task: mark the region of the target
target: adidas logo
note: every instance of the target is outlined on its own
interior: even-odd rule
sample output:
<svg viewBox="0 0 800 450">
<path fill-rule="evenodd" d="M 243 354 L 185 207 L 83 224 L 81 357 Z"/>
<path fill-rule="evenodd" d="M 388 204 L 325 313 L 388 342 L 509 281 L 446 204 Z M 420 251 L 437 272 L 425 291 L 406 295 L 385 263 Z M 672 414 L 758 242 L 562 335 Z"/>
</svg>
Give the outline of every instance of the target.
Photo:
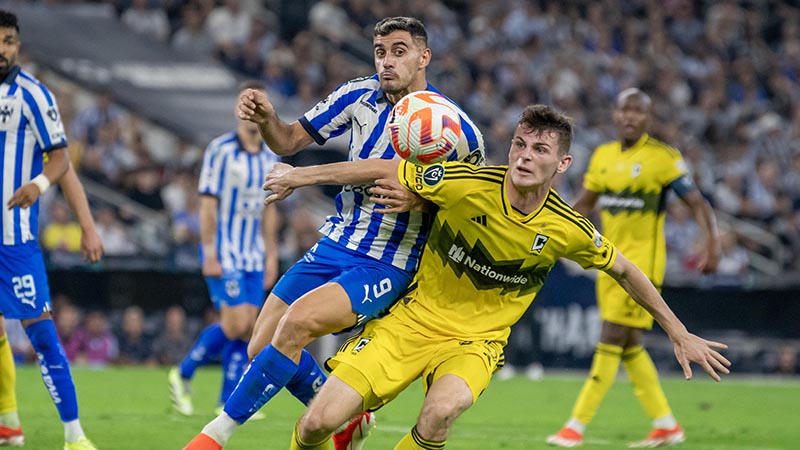
<svg viewBox="0 0 800 450">
<path fill-rule="evenodd" d="M 487 224 L 487 216 L 485 215 L 481 215 L 471 218 L 470 220 L 484 226 L 488 225 Z"/>
</svg>

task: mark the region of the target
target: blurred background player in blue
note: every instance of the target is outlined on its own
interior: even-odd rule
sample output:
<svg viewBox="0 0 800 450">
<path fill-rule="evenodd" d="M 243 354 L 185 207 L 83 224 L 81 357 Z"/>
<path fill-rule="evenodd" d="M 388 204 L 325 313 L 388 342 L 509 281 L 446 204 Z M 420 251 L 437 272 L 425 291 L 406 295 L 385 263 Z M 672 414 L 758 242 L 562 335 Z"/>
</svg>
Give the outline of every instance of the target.
<svg viewBox="0 0 800 450">
<path fill-rule="evenodd" d="M 258 125 L 250 121 L 240 119 L 235 131 L 226 133 L 213 140 L 206 149 L 199 181 L 202 269 L 214 307 L 220 313 L 220 321 L 209 326 L 201 333 L 179 366 L 170 370 L 168 378 L 173 406 L 180 414 L 193 415 L 190 382 L 197 368 L 221 357 L 223 378 L 218 404 L 220 410 L 238 382 L 248 361 L 247 344 L 267 290 L 277 281 L 278 269 L 277 229 L 278 225 L 277 210 L 274 205 L 264 207 L 262 182 L 279 158 L 261 139 Z M 253 90 L 264 93 L 264 86 L 255 80 L 241 83 L 239 92 Z"/>
<path fill-rule="evenodd" d="M 284 387 L 306 405 L 327 377 L 304 347 L 318 337 L 351 328 L 379 315 L 392 304 L 406 288 L 416 270 L 428 230 L 428 220 L 424 213 L 379 214 L 374 211 L 376 205 L 370 198 L 371 185 L 345 184 L 336 199 L 337 214 L 330 216 L 320 230 L 324 236 L 277 283 L 260 314 L 247 351 L 254 360 L 219 416 L 210 422 L 185 448 L 197 450 L 222 448 L 240 425 Z M 383 131 L 393 105 L 408 93 L 421 90 L 437 90 L 426 81 L 426 70 L 431 58 L 426 29 L 417 18 L 393 17 L 378 21 L 373 32 L 373 54 L 377 74 L 352 80 L 341 85 L 298 120 L 288 125 L 279 118 L 266 93 L 250 90 L 240 96 L 239 117 L 257 123 L 267 144 L 279 155 L 293 155 L 314 142 L 321 144 L 350 130 L 351 134 L 348 159 L 352 161 L 373 158 L 392 159 L 397 157 Z M 354 418 L 350 426 L 333 438 L 336 449 L 360 448 L 358 441 L 373 423 L 371 415 L 365 413 Z M 483 139 L 471 120 L 462 113 L 462 139 L 472 153 L 469 157 L 480 164 L 484 158 Z"/>
<path fill-rule="evenodd" d="M 0 108 L 0 131 L 3 171 L 2 195 L 3 205 L 0 224 L 1 243 L 0 248 L 0 311 L 6 317 L 20 320 L 38 357 L 44 382 L 64 424 L 65 450 L 91 450 L 96 448 L 86 437 L 79 421 L 77 397 L 68 362 L 58 338 L 52 318 L 48 283 L 41 250 L 37 241 L 39 196 L 66 173 L 69 167 L 66 137 L 54 96 L 44 85 L 15 64 L 20 48 L 19 26 L 15 15 L 6 11 L 0 11 Z M 45 165 L 45 153 L 49 161 Z"/>
</svg>

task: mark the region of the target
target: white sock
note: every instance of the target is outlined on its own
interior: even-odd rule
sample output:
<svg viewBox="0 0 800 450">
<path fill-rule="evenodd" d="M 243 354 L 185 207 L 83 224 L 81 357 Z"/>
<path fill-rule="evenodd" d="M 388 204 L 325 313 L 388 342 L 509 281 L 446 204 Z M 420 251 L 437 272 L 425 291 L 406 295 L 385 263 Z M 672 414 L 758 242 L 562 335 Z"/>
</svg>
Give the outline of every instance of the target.
<svg viewBox="0 0 800 450">
<path fill-rule="evenodd" d="M 80 424 L 79 418 L 75 420 L 63 423 L 64 425 L 64 433 L 66 443 L 76 442 L 80 438 L 85 436 L 84 432 Z"/>
<path fill-rule="evenodd" d="M 14 411 L 6 413 L 0 414 L 0 425 L 5 427 L 15 429 L 20 427 L 19 417 L 17 411 Z"/>
<path fill-rule="evenodd" d="M 203 427 L 202 433 L 207 435 L 213 439 L 219 444 L 224 447 L 229 439 L 238 428 L 239 424 L 224 412 Z"/>
<path fill-rule="evenodd" d="M 576 419 L 577 418 L 571 417 L 565 426 L 572 429 L 581 434 L 584 434 L 585 429 L 587 425 L 583 423 Z"/>
<path fill-rule="evenodd" d="M 669 430 L 675 428 L 677 425 L 677 421 L 671 413 L 653 420 L 653 424 L 654 428 L 666 429 Z"/>
</svg>

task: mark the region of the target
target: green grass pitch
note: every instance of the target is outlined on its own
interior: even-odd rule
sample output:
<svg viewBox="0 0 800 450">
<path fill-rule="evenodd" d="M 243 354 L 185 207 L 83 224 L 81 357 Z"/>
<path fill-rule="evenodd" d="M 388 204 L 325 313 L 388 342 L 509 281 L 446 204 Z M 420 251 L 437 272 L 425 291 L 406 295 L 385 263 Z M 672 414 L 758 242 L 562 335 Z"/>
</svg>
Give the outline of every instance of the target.
<svg viewBox="0 0 800 450">
<path fill-rule="evenodd" d="M 73 373 L 78 390 L 81 418 L 84 429 L 100 450 L 181 449 L 212 417 L 220 379 L 219 369 L 211 368 L 199 371 L 193 384 L 196 415 L 189 418 L 170 412 L 166 381 L 167 368 L 116 368 L 99 371 L 75 368 Z M 705 379 L 705 374 L 696 373 L 693 381 L 687 382 L 680 378 L 665 378 L 664 387 L 676 416 L 686 430 L 687 442 L 678 447 L 687 450 L 771 450 L 800 448 L 800 429 L 797 410 L 800 397 L 800 379 L 780 381 L 733 377 L 718 383 Z M 547 435 L 557 431 L 566 419 L 583 381 L 582 374 L 571 375 L 550 371 L 543 381 L 535 382 L 520 378 L 493 382 L 477 403 L 458 420 L 449 437 L 447 448 L 451 450 L 526 450 L 551 448 L 542 442 Z M 649 421 L 639 406 L 626 379 L 622 376 L 612 389 L 586 433 L 584 448 L 622 449 L 627 442 L 640 439 L 650 431 Z M 62 427 L 36 368 L 29 365 L 18 369 L 18 396 L 20 413 L 28 449 L 58 449 L 63 447 Z M 287 449 L 293 425 L 304 408 L 289 395 L 282 393 L 263 409 L 268 419 L 247 424 L 236 433 L 226 449 Z M 390 450 L 414 422 L 422 402 L 421 386 L 417 383 L 378 413 L 378 427 L 365 445 L 365 450 Z"/>
</svg>

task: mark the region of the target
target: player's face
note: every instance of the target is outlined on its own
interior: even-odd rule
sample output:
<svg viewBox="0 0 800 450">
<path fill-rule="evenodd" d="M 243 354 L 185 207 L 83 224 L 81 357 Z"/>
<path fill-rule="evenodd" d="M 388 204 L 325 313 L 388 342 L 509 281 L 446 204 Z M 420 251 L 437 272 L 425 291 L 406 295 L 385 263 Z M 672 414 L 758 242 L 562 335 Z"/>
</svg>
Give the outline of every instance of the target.
<svg viewBox="0 0 800 450">
<path fill-rule="evenodd" d="M 572 158 L 569 154 L 562 155 L 559 150 L 559 136 L 555 131 L 549 130 L 542 131 L 529 128 L 519 124 L 515 131 L 509 153 L 509 172 L 512 183 L 521 192 L 548 185 L 556 174 L 564 172 L 571 164 Z"/>
<path fill-rule="evenodd" d="M 627 142 L 632 143 L 638 140 L 646 131 L 649 124 L 650 114 L 650 105 L 645 99 L 637 95 L 629 95 L 619 101 L 613 113 L 613 120 L 618 129 L 619 134 L 622 139 Z"/>
<path fill-rule="evenodd" d="M 16 29 L 12 27 L 13 28 L 0 28 L 0 74 L 4 75 L 8 73 L 15 64 L 19 51 L 20 46 L 19 37 Z"/>
<path fill-rule="evenodd" d="M 392 96 L 396 96 L 395 101 L 413 90 L 424 89 L 425 85 L 419 86 L 425 79 L 424 74 L 431 57 L 430 49 L 422 46 L 406 31 L 395 31 L 384 36 L 374 36 L 374 57 L 376 70 L 379 76 L 381 89 Z"/>
</svg>

